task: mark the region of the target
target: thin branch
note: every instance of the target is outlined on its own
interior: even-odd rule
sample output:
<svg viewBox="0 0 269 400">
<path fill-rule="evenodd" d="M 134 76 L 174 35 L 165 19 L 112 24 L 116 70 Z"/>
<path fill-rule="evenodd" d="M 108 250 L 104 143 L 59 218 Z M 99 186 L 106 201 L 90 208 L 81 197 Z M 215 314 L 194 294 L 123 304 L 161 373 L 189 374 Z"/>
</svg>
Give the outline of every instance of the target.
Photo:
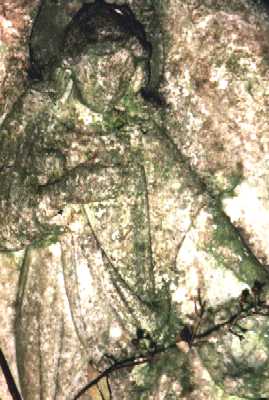
<svg viewBox="0 0 269 400">
<path fill-rule="evenodd" d="M 207 337 L 213 333 L 227 326 L 231 328 L 235 325 L 237 325 L 239 321 L 241 321 L 251 316 L 269 316 L 269 306 L 264 302 L 260 301 L 260 298 L 255 296 L 249 299 L 249 303 L 245 303 L 244 307 L 240 302 L 242 297 L 242 293 L 238 300 L 239 307 L 238 312 L 233 314 L 225 321 L 214 325 L 203 332 L 200 333 L 195 336 L 195 339 L 199 339 Z M 241 327 L 241 332 L 246 331 L 245 329 Z M 255 289 L 256 282 L 252 289 Z"/>
<path fill-rule="evenodd" d="M 248 299 L 245 295 L 244 290 L 238 298 L 238 312 L 234 313 L 225 321 L 214 325 L 199 333 L 202 322 L 206 319 L 206 301 L 202 301 L 200 289 L 198 292 L 198 297 L 195 301 L 195 313 L 198 318 L 193 327 L 184 326 L 180 333 L 180 340 L 187 342 L 190 348 L 195 346 L 204 341 L 203 339 L 220 330 L 223 328 L 228 327 L 230 332 L 238 337 L 242 341 L 247 330 L 239 325 L 237 324 L 244 319 L 254 315 L 261 316 L 269 316 L 269 305 L 260 299 L 264 285 L 257 281 L 255 281 L 252 291 L 252 295 Z M 156 355 L 162 353 L 178 348 L 178 338 L 166 346 L 162 345 L 154 344 L 153 348 L 145 354 L 133 356 L 122 360 L 117 360 L 112 356 L 105 355 L 114 363 L 98 375 L 95 379 L 91 381 L 82 388 L 72 400 L 76 400 L 93 386 L 98 384 L 101 379 L 106 378 L 107 382 L 111 374 L 116 371 L 121 369 L 133 367 L 142 364 L 152 362 Z M 145 333 L 138 331 L 136 341 L 147 337 Z M 236 333 L 232 328 L 237 327 L 240 329 L 241 334 Z M 243 296 L 243 304 L 242 301 L 242 294 Z"/>
<path fill-rule="evenodd" d="M 3 352 L 2 351 L 1 347 L 0 349 L 0 365 L 6 381 L 8 388 L 13 400 L 22 400 L 22 398 L 16 384 L 8 364 Z"/>
<path fill-rule="evenodd" d="M 87 384 L 77 393 L 73 399 L 74 400 L 76 400 L 92 387 L 98 384 L 99 381 L 104 378 L 108 378 L 108 376 L 114 372 L 121 369 L 131 367 L 149 362 L 152 358 L 152 355 L 145 355 L 147 356 L 135 357 L 131 357 L 124 360 L 119 361 L 109 367 L 101 373 L 94 379 Z"/>
</svg>

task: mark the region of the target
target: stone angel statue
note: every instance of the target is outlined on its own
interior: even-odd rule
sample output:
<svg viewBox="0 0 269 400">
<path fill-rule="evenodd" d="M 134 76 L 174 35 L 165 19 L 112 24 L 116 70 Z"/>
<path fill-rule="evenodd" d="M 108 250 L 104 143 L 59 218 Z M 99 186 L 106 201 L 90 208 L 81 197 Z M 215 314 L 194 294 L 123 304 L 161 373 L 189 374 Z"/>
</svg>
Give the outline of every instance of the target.
<svg viewBox="0 0 269 400">
<path fill-rule="evenodd" d="M 57 54 L 50 58 L 34 55 L 31 70 L 32 83 L 26 93 L 19 99 L 1 127 L 0 146 L 0 215 L 1 219 L 0 248 L 2 252 L 15 252 L 24 248 L 17 298 L 15 331 L 17 364 L 23 400 L 60 399 L 72 399 L 79 387 L 88 381 L 92 365 L 99 368 L 105 364 L 104 354 L 128 354 L 133 351 L 132 339 L 138 328 L 150 332 L 155 341 L 167 341 L 182 324 L 179 307 L 173 303 L 182 278 L 185 253 L 181 253 L 183 243 L 195 222 L 204 230 L 206 217 L 212 211 L 212 201 L 205 192 L 203 186 L 189 170 L 163 125 L 164 111 L 160 101 L 150 103 L 156 94 L 151 86 L 152 46 L 142 25 L 128 5 L 115 5 L 98 0 L 90 4 L 84 4 L 65 27 Z M 113 389 L 117 398 L 140 398 L 130 384 L 129 377 L 124 375 L 120 383 L 116 377 Z M 250 279 L 257 268 L 246 253 L 242 262 L 248 266 L 244 272 Z M 225 218 L 220 211 L 214 214 L 215 219 L 225 224 Z M 238 243 L 237 252 L 244 255 L 244 250 L 239 238 L 235 239 Z"/>
</svg>

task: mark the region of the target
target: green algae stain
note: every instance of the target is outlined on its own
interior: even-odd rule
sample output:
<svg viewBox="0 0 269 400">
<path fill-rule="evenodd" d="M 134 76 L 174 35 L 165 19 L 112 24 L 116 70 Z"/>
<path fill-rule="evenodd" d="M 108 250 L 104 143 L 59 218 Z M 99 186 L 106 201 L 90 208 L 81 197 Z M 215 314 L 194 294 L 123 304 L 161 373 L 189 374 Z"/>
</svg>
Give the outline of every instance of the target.
<svg viewBox="0 0 269 400">
<path fill-rule="evenodd" d="M 136 400 L 144 399 L 145 400 L 149 399 L 155 392 L 157 387 L 159 386 L 159 382 L 162 377 L 167 380 L 173 379 L 176 375 L 180 381 L 181 377 L 181 373 L 184 366 L 184 357 L 176 349 L 162 354 L 150 363 L 135 367 L 132 372 L 131 377 L 134 383 L 131 389 L 132 398 Z M 169 384 L 165 391 L 166 399 L 176 400 L 178 395 L 172 387 Z M 189 382 L 185 375 L 184 383 L 185 381 L 185 387 L 189 386 Z"/>
<path fill-rule="evenodd" d="M 211 240 L 204 247 L 205 250 L 214 257 L 218 265 L 228 270 L 232 270 L 238 279 L 247 283 L 252 284 L 255 279 L 260 279 L 263 281 L 266 277 L 265 272 L 261 267 L 253 255 L 248 251 L 237 230 L 222 214 L 215 209 L 213 210 L 213 228 Z"/>
<path fill-rule="evenodd" d="M 124 127 L 127 123 L 127 117 L 126 113 L 122 113 L 118 112 L 114 109 L 108 111 L 103 114 L 103 122 L 104 128 L 106 131 L 110 131 L 114 132 L 119 130 Z"/>
<path fill-rule="evenodd" d="M 243 52 L 237 53 L 239 54 L 232 53 L 226 62 L 226 66 L 227 70 L 237 77 L 241 77 L 245 75 L 248 71 L 248 70 L 247 66 L 243 65 L 243 63 L 240 63 L 240 60 L 249 59 L 249 54 L 244 54 Z"/>
<path fill-rule="evenodd" d="M 228 183 L 227 187 L 224 191 L 224 195 L 234 196 L 235 194 L 234 192 L 237 186 L 242 182 L 244 177 L 243 175 L 242 166 L 238 166 L 238 169 L 228 177 Z"/>
<path fill-rule="evenodd" d="M 41 239 L 37 239 L 32 242 L 31 247 L 34 248 L 44 248 L 48 247 L 53 244 L 55 244 L 59 242 L 59 237 L 63 232 L 61 231 L 61 227 L 54 226 L 56 227 L 49 226 L 48 229 L 49 230 L 47 235 Z"/>
<path fill-rule="evenodd" d="M 1 56 L 7 53 L 8 52 L 8 48 L 5 43 L 1 42 L 0 43 L 0 56 Z"/>
</svg>

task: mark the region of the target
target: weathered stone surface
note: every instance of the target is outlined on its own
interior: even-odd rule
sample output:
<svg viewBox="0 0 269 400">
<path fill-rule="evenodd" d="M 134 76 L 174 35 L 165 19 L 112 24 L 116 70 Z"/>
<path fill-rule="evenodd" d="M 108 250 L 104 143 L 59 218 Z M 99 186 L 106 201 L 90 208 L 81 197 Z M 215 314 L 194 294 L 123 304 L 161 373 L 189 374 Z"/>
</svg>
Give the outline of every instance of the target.
<svg viewBox="0 0 269 400">
<path fill-rule="evenodd" d="M 20 386 L 24 399 L 71 399 L 80 387 L 109 364 L 106 353 L 119 359 L 145 351 L 132 343 L 138 328 L 150 333 L 153 340 L 162 346 L 173 342 L 184 325 L 194 319 L 194 299 L 199 289 L 213 311 L 212 319 L 205 322 L 205 327 L 223 321 L 239 308 L 235 298 L 257 280 L 268 283 L 268 270 L 264 265 L 268 258 L 268 198 L 266 90 L 267 78 L 266 43 L 268 24 L 261 8 L 254 7 L 251 2 L 189 2 L 173 1 L 151 2 L 135 0 L 128 3 L 145 28 L 153 47 L 152 58 L 141 34 L 125 34 L 109 16 L 107 27 L 97 26 L 100 41 L 81 42 L 75 21 L 64 31 L 80 6 L 80 2 L 46 2 L 37 19 L 32 38 L 34 61 L 45 76 L 43 82 L 32 82 L 3 121 L 0 133 L 0 233 L 1 281 L 4 295 L 1 299 L 1 310 L 11 309 L 0 335 L 14 372 L 18 367 Z M 151 363 L 112 374 L 110 383 L 115 399 L 228 399 L 268 397 L 268 319 L 254 316 L 244 320 L 243 326 L 248 329 L 243 342 L 226 330 L 216 332 L 206 341 L 187 353 L 172 348 Z M 47 31 L 43 30 L 48 17 L 54 37 L 45 48 Z M 139 94 L 143 85 L 154 94 L 149 103 Z M 100 393 L 94 388 L 83 398 L 101 399 Z M 166 105 L 155 95 L 160 86 Z M 262 216 L 262 223 L 253 218 L 253 204 L 257 216 Z M 103 382 L 105 399 L 111 398 Z M 120 15 L 128 11 L 120 8 L 115 11 Z M 14 336 L 16 341 L 16 363 L 14 351 Z M 6 391 L 0 397 L 9 398 Z M 51 20 L 55 8 L 55 21 Z"/>
<path fill-rule="evenodd" d="M 171 107 L 171 114 L 167 116 L 168 129 L 170 134 L 197 173 L 205 180 L 208 188 L 214 194 L 223 198 L 224 208 L 233 221 L 240 229 L 245 239 L 262 262 L 268 263 L 268 223 L 267 219 L 268 211 L 268 120 L 267 116 L 268 56 L 268 18 L 265 9 L 255 2 L 215 2 L 190 3 L 178 8 L 178 2 L 171 2 L 165 14 L 163 25 L 168 41 L 165 74 L 164 90 Z M 255 218 L 249 216 L 255 212 Z M 245 202 L 241 207 L 243 196 Z"/>
<path fill-rule="evenodd" d="M 16 364 L 15 341 L 14 331 L 15 313 L 15 304 L 21 264 L 23 257 L 23 252 L 19 252 L 16 254 L 1 254 L 0 284 L 1 302 L 1 330 L 0 334 L 1 342 L 1 348 L 5 355 L 15 377 L 18 383 L 18 378 Z M 2 399 L 9 399 L 10 396 L 4 379 L 1 372 L 0 378 L 1 388 L 0 394 Z"/>
</svg>

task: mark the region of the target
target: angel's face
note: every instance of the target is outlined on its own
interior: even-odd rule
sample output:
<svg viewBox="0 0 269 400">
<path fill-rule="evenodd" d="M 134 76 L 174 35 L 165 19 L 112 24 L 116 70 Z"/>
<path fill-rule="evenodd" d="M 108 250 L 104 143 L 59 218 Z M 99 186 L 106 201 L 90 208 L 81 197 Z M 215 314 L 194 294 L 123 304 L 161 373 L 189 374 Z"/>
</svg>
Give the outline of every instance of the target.
<svg viewBox="0 0 269 400">
<path fill-rule="evenodd" d="M 136 78 L 136 71 L 141 69 L 138 62 L 134 60 L 133 52 L 124 47 L 114 52 L 105 52 L 102 54 L 91 51 L 87 52 L 71 67 L 77 93 L 80 101 L 96 112 L 102 112 L 108 108 L 113 107 L 126 92 L 129 86 L 135 82 L 136 90 L 142 87 L 144 78 L 143 73 Z"/>
</svg>

